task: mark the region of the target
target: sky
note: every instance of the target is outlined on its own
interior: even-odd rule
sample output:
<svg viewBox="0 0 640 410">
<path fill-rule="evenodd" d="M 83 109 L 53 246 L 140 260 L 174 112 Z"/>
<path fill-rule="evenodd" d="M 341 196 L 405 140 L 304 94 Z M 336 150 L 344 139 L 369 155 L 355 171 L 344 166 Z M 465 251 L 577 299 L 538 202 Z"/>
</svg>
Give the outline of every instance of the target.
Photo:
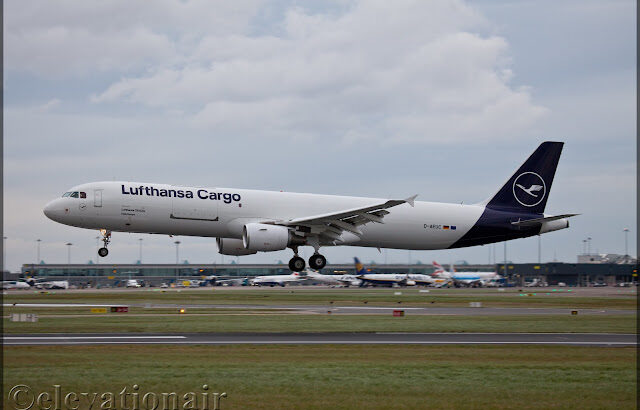
<svg viewBox="0 0 640 410">
<path fill-rule="evenodd" d="M 37 238 L 40 242 L 40 259 L 52 263 L 96 261 L 96 232 L 57 224 L 43 216 L 42 207 L 74 185 L 104 179 L 403 199 L 417 193 L 420 201 L 477 203 L 491 196 L 543 140 L 566 142 L 545 213 L 579 213 L 569 228 L 541 236 L 542 261 L 575 262 L 587 239 L 591 253 L 625 253 L 624 228 L 629 228 L 628 253 L 636 255 L 636 2 L 629 0 L 505 1 L 392 1 L 219 1 L 197 0 L 30 1 L 8 0 L 4 4 L 4 226 L 6 267 L 12 271 L 37 260 Z M 271 263 L 290 259 L 291 250 L 235 258 L 218 254 L 214 239 L 114 233 L 109 256 L 99 263 L 133 263 L 138 260 L 141 242 L 143 263 L 176 263 L 175 240 L 180 240 L 179 259 L 195 263 Z M 349 262 L 355 255 L 367 262 L 451 262 L 486 263 L 504 260 L 504 244 L 450 250 L 412 251 L 341 247 L 321 249 L 330 263 Z M 507 260 L 525 263 L 538 261 L 538 237 L 507 242 Z M 311 256 L 312 248 L 302 248 L 302 257 Z"/>
</svg>

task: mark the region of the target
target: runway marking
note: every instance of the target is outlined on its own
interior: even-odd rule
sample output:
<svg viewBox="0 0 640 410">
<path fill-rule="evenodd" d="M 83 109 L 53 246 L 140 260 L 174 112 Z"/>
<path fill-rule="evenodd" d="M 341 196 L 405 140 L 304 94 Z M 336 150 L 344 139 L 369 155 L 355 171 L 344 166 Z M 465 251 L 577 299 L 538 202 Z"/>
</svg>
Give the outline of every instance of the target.
<svg viewBox="0 0 640 410">
<path fill-rule="evenodd" d="M 3 339 L 6 340 L 64 340 L 75 339 L 79 340 L 94 339 L 101 339 L 105 340 L 118 339 L 186 339 L 186 336 L 81 336 L 41 336 L 34 336 L 16 337 L 4 336 Z"/>
<path fill-rule="evenodd" d="M 425 310 L 429 308 L 417 307 L 400 307 L 402 306 L 394 307 L 367 307 L 361 306 L 363 307 L 357 306 L 337 306 L 333 309 L 386 309 L 399 310 L 397 309 L 406 310 Z"/>
<path fill-rule="evenodd" d="M 530 335 L 540 335 L 544 336 L 549 335 L 556 335 L 571 336 L 575 335 L 602 336 L 609 336 L 613 335 L 618 336 L 636 336 L 636 334 L 620 333 L 556 333 L 551 333 L 543 332 L 545 333 L 525 332 L 512 332 L 500 333 L 492 332 L 488 333 L 476 332 L 461 333 L 445 332 L 377 332 L 374 334 L 387 335 L 457 335 Z"/>
<path fill-rule="evenodd" d="M 637 343 L 621 342 L 568 342 L 521 341 L 506 341 L 502 342 L 496 341 L 479 341 L 475 342 L 471 341 L 467 342 L 463 341 L 349 341 L 339 340 L 317 341 L 249 341 L 244 340 L 240 341 L 187 341 L 165 342 L 160 341 L 138 342 L 116 341 L 105 343 L 98 341 L 76 342 L 71 341 L 65 342 L 55 343 L 55 345 L 71 345 L 94 344 L 190 344 L 194 345 L 201 344 L 260 344 L 319 344 L 401 344 L 442 345 L 447 344 L 456 345 L 472 345 L 476 344 L 495 345 L 554 345 L 620 346 L 637 346 Z M 28 345 L 51 345 L 47 343 L 39 343 L 35 342 Z M 20 343 L 8 343 L 8 345 Z"/>
<path fill-rule="evenodd" d="M 82 304 L 60 303 L 4 303 L 2 307 L 106 307 L 121 306 L 125 306 L 129 307 L 129 305 L 121 304 L 108 304 L 110 305 L 102 304 Z"/>
</svg>

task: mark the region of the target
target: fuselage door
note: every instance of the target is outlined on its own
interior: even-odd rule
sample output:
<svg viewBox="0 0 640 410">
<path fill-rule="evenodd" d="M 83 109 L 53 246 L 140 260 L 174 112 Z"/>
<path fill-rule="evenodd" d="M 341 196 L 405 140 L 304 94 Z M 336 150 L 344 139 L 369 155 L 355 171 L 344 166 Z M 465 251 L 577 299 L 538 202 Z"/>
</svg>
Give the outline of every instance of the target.
<svg viewBox="0 0 640 410">
<path fill-rule="evenodd" d="M 94 190 L 94 207 L 102 207 L 102 194 L 103 190 L 101 189 L 97 189 L 99 190 Z"/>
<path fill-rule="evenodd" d="M 172 212 L 170 216 L 171 219 L 191 221 L 214 222 L 218 222 L 218 200 L 214 199 L 210 199 L 213 195 L 217 195 L 214 190 L 201 189 L 197 189 L 193 198 L 182 197 L 172 197 Z"/>
</svg>

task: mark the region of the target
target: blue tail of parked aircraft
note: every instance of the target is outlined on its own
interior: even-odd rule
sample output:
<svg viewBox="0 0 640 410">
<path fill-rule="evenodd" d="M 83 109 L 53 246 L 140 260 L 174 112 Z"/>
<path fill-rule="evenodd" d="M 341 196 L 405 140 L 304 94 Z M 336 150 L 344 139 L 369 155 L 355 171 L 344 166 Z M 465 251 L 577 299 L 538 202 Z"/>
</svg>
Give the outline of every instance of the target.
<svg viewBox="0 0 640 410">
<path fill-rule="evenodd" d="M 356 274 L 359 275 L 363 275 L 367 273 L 365 269 L 363 264 L 361 263 L 357 257 L 354 257 L 355 266 Z"/>
<path fill-rule="evenodd" d="M 486 204 L 487 208 L 512 211 L 540 214 L 544 211 L 564 143 L 547 141 L 542 143 L 536 150 L 512 176 L 507 182 Z"/>
</svg>

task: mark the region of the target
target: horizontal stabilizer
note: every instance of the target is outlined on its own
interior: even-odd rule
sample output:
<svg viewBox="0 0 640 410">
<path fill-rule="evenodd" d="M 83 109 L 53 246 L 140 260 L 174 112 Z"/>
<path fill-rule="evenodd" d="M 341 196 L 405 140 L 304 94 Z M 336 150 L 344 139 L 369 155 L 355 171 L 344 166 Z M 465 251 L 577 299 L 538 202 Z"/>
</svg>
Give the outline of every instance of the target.
<svg viewBox="0 0 640 410">
<path fill-rule="evenodd" d="M 543 223 L 557 220 L 572 217 L 580 214 L 564 214 L 562 215 L 552 216 L 527 220 L 512 222 L 512 225 L 521 226 L 533 226 L 540 225 Z"/>
</svg>

